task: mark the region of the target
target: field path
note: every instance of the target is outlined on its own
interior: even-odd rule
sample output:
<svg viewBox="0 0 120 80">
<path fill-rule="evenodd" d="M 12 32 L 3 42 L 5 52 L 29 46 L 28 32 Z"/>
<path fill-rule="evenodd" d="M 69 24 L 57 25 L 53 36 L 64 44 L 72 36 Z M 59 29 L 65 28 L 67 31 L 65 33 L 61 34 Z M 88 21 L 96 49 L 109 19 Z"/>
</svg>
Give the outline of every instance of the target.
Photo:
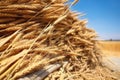
<svg viewBox="0 0 120 80">
<path fill-rule="evenodd" d="M 103 64 L 109 68 L 115 71 L 120 72 L 120 57 L 112 56 L 105 56 L 107 57 L 103 57 Z"/>
</svg>

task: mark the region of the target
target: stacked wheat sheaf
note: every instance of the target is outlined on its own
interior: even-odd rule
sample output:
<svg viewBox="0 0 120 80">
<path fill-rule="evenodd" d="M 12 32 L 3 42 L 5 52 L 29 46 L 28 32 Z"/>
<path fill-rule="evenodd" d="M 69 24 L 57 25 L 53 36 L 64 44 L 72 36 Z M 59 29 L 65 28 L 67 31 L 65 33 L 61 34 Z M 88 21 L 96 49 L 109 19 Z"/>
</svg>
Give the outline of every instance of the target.
<svg viewBox="0 0 120 80">
<path fill-rule="evenodd" d="M 71 11 L 70 12 L 70 7 L 76 3 L 78 1 L 69 2 L 66 0 L 0 0 L 0 80 L 16 80 L 22 77 L 35 71 L 44 69 L 47 66 L 54 64 L 58 64 L 61 66 L 55 71 L 54 72 L 54 67 L 52 72 L 47 75 L 43 78 L 41 79 L 48 80 L 117 80 L 115 79 L 117 78 L 112 75 L 111 71 L 106 68 L 102 67 L 100 57 L 102 56 L 96 46 L 96 35 L 95 31 L 86 27 L 86 21 L 84 20 L 80 20 L 77 18 L 78 14 Z"/>
</svg>

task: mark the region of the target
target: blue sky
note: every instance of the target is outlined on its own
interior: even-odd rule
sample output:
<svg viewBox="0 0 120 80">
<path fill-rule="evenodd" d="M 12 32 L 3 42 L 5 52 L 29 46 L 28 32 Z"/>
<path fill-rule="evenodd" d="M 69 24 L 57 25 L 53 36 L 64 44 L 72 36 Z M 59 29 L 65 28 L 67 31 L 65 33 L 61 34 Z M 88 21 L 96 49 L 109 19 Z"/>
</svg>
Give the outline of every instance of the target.
<svg viewBox="0 0 120 80">
<path fill-rule="evenodd" d="M 97 32 L 100 39 L 120 39 L 120 0 L 79 0 L 79 1 L 76 5 L 72 6 L 72 10 L 75 11 L 80 12 L 86 14 L 83 18 L 88 19 L 88 25 L 87 25 L 88 27 L 93 29 L 97 31 L 95 32 Z"/>
</svg>

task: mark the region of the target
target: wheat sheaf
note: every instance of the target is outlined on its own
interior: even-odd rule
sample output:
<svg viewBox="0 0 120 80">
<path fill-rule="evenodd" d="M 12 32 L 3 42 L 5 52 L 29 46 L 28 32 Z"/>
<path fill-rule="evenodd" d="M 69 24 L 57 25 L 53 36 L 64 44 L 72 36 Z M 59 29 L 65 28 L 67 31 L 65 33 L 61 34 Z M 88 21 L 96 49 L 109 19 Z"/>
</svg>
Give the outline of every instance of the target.
<svg viewBox="0 0 120 80">
<path fill-rule="evenodd" d="M 40 80 L 44 79 L 45 80 L 116 80 L 116 77 L 114 77 L 110 70 L 105 67 L 104 68 L 101 64 L 101 54 L 99 50 L 96 45 L 97 43 L 96 36 L 97 36 L 95 31 L 86 27 L 87 20 L 80 20 L 78 17 L 79 14 L 70 10 L 70 7 L 75 4 L 77 0 L 70 2 L 67 0 L 0 0 L 0 80 L 16 80 L 38 70 L 47 69 L 50 73 L 44 76 L 44 73 L 42 77 L 38 79 Z M 52 71 L 45 66 L 53 65 L 55 64 L 60 66 L 57 69 L 56 67 L 52 66 Z M 38 80 L 35 78 L 31 80 Z M 56 68 L 56 72 L 55 69 Z"/>
</svg>

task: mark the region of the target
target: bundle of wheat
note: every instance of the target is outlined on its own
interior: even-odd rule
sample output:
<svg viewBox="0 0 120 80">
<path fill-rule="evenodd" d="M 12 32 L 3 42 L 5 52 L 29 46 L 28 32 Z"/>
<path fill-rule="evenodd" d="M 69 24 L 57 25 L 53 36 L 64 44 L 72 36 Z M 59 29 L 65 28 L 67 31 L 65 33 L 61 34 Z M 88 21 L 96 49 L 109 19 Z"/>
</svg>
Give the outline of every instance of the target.
<svg viewBox="0 0 120 80">
<path fill-rule="evenodd" d="M 112 75 L 108 69 L 101 66 L 101 62 L 100 59 L 101 55 L 96 46 L 96 35 L 95 31 L 86 27 L 86 20 L 81 20 L 77 19 L 78 13 L 71 12 L 69 8 L 77 2 L 77 0 L 76 0 L 70 4 L 66 4 L 68 0 L 0 0 L 0 80 L 15 80 L 25 75 L 33 72 L 37 70 L 41 70 L 45 68 L 47 65 L 51 65 L 56 63 L 60 65 L 55 72 L 48 74 L 50 75 L 45 78 L 45 80 L 74 80 L 90 80 L 97 80 L 106 79 L 106 80 L 114 79 L 116 78 Z M 53 70 L 49 72 L 51 72 L 55 70 L 54 68 Z M 41 78 L 42 79 L 45 77 Z"/>
</svg>

